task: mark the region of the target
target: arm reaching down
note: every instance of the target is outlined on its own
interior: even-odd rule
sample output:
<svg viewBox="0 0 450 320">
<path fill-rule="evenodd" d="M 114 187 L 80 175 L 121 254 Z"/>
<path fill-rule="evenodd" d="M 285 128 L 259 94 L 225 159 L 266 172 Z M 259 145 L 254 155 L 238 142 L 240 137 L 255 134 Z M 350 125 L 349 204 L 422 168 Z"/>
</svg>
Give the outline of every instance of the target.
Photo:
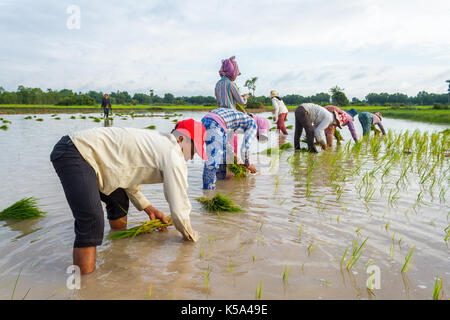
<svg viewBox="0 0 450 320">
<path fill-rule="evenodd" d="M 187 169 L 185 161 L 174 155 L 172 158 L 173 160 L 165 164 L 163 171 L 164 182 L 163 184 L 165 197 L 168 202 L 173 223 L 178 231 L 183 234 L 184 238 L 195 242 L 198 238 L 198 233 L 192 229 L 189 216 L 191 209 L 191 205 L 187 193 L 188 184 L 187 181 Z"/>
</svg>

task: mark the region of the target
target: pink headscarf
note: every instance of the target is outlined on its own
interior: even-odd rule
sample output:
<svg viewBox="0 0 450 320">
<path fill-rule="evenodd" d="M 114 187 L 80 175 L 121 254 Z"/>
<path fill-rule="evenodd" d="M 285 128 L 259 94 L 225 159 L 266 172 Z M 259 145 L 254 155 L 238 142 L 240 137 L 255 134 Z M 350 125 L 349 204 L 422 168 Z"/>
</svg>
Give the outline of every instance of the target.
<svg viewBox="0 0 450 320">
<path fill-rule="evenodd" d="M 228 59 L 224 60 L 222 60 L 222 65 L 220 71 L 219 69 L 219 74 L 221 77 L 225 76 L 231 80 L 231 82 L 235 80 L 237 76 L 241 74 L 237 63 L 235 60 L 235 56 L 233 56 Z"/>
<path fill-rule="evenodd" d="M 258 116 L 252 115 L 253 119 L 256 121 L 258 133 L 257 133 L 261 140 L 261 136 L 264 139 L 268 139 L 268 133 L 270 129 L 270 124 L 267 118 Z"/>
</svg>

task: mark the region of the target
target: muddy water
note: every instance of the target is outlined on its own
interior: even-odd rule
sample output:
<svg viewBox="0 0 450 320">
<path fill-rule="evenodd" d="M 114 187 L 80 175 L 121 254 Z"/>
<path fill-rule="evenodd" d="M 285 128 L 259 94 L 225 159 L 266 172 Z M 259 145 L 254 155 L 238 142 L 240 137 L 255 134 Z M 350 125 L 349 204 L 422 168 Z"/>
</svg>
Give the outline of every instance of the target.
<svg viewBox="0 0 450 320">
<path fill-rule="evenodd" d="M 382 190 L 378 184 L 372 200 L 368 203 L 357 193 L 362 174 L 345 183 L 339 200 L 328 178 L 333 168 L 325 155 L 318 156 L 319 167 L 313 171 L 313 178 L 308 191 L 304 176 L 292 174 L 288 159 L 294 152 L 285 150 L 279 160 L 270 164 L 268 157 L 255 155 L 257 151 L 264 150 L 268 146 L 254 145 L 253 150 L 260 173 L 241 180 L 218 181 L 217 192 L 231 193 L 231 198 L 244 209 L 242 213 L 211 215 L 206 212 L 194 198 L 205 195 L 201 189 L 202 162 L 198 158 L 189 163 L 189 194 L 193 208 L 191 214 L 192 226 L 202 235 L 198 243 L 187 243 L 173 227 L 169 231 L 140 236 L 134 239 L 106 240 L 98 250 L 96 272 L 82 278 L 80 291 L 65 289 L 68 276 L 65 272 L 71 262 L 72 244 L 74 239 L 73 219 L 57 176 L 49 160 L 51 149 L 61 136 L 76 131 L 105 125 L 88 119 L 70 119 L 70 115 L 62 114 L 57 121 L 49 115 L 37 115 L 45 121 L 25 120 L 25 115 L 2 116 L 12 122 L 7 131 L 0 131 L 0 210 L 24 197 L 34 196 L 48 213 L 46 217 L 30 221 L 16 222 L 0 222 L 0 299 L 188 299 L 253 299 L 261 283 L 261 299 L 431 299 L 435 277 L 442 277 L 446 299 L 450 290 L 450 253 L 444 230 L 449 224 L 449 196 L 440 197 L 438 189 L 425 193 L 420 204 L 416 203 L 420 189 L 417 176 L 411 172 L 394 205 L 388 202 L 389 189 Z M 181 116 L 165 119 L 161 117 L 144 118 L 116 117 L 112 125 L 142 128 L 152 124 L 161 132 L 173 129 L 173 119 L 192 118 L 200 120 L 203 112 L 186 112 Z M 422 131 L 439 131 L 449 127 L 401 120 L 384 119 L 385 127 L 396 131 L 417 128 Z M 143 186 L 143 191 L 154 206 L 168 214 L 168 206 L 162 193 L 162 185 Z M 345 265 L 352 250 L 352 241 L 362 242 L 367 238 L 361 257 L 350 271 L 339 266 L 346 247 L 348 252 L 344 261 Z M 380 287 L 373 290 L 375 296 L 366 290 L 367 266 L 379 267 Z M 413 264 L 405 274 L 400 272 L 411 246 L 415 247 Z M 129 222 L 145 221 L 146 215 L 131 208 Z M 350 171 L 358 164 L 343 161 L 342 172 Z M 363 162 L 361 172 L 374 166 L 373 158 Z M 271 145 L 277 144 L 280 138 L 272 132 Z M 292 143 L 293 129 L 288 136 L 280 140 Z M 295 124 L 291 112 L 286 125 Z M 346 141 L 351 137 L 345 128 L 342 132 Z M 298 165 L 306 170 L 307 162 L 302 160 Z M 448 174 L 448 160 L 441 169 Z M 106 224 L 105 235 L 111 232 Z M 356 122 L 359 135 L 363 132 Z M 448 176 L 443 183 L 448 186 Z M 283 279 L 285 269 L 288 276 Z M 394 170 L 391 175 L 400 174 Z"/>
</svg>

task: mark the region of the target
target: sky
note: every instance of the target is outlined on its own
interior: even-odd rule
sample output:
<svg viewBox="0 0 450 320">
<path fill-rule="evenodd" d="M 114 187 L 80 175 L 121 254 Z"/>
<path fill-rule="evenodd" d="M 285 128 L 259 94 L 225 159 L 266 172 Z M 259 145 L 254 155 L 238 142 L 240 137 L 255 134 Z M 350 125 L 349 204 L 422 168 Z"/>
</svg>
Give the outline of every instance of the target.
<svg viewBox="0 0 450 320">
<path fill-rule="evenodd" d="M 247 79 L 258 77 L 255 94 L 268 96 L 271 90 L 277 90 L 281 96 L 289 94 L 311 95 L 320 92 L 327 92 L 336 85 L 343 88 L 348 98 L 356 97 L 362 99 L 370 92 L 406 93 L 411 96 L 423 90 L 435 93 L 446 93 L 450 76 L 450 0 L 282 0 L 278 1 L 214 0 L 109 1 L 65 0 L 0 0 L 0 86 L 14 92 L 19 85 L 59 90 L 65 88 L 83 92 L 94 90 L 105 92 L 122 91 L 148 93 L 150 89 L 161 96 L 168 92 L 178 96 L 213 95 L 222 59 L 235 56 L 241 72 L 236 81 L 242 94 L 249 91 L 243 85 Z"/>
</svg>

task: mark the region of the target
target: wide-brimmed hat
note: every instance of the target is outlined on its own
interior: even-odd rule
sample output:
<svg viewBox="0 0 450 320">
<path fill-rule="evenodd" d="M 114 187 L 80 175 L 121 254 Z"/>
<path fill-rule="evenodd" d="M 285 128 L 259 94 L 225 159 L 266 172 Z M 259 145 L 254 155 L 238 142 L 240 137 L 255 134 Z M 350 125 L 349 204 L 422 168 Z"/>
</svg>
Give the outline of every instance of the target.
<svg viewBox="0 0 450 320">
<path fill-rule="evenodd" d="M 376 112 L 375 115 L 379 117 L 380 119 L 381 121 L 382 119 L 382 114 L 380 112 Z"/>
<path fill-rule="evenodd" d="M 194 144 L 196 153 L 204 160 L 208 160 L 204 147 L 206 132 L 206 130 L 202 123 L 193 119 L 189 119 L 185 120 L 179 121 L 175 127 L 175 129 L 192 140 Z"/>
<path fill-rule="evenodd" d="M 276 96 L 279 96 L 278 92 L 275 90 L 271 90 L 270 94 L 270 98 L 272 98 Z"/>
</svg>

